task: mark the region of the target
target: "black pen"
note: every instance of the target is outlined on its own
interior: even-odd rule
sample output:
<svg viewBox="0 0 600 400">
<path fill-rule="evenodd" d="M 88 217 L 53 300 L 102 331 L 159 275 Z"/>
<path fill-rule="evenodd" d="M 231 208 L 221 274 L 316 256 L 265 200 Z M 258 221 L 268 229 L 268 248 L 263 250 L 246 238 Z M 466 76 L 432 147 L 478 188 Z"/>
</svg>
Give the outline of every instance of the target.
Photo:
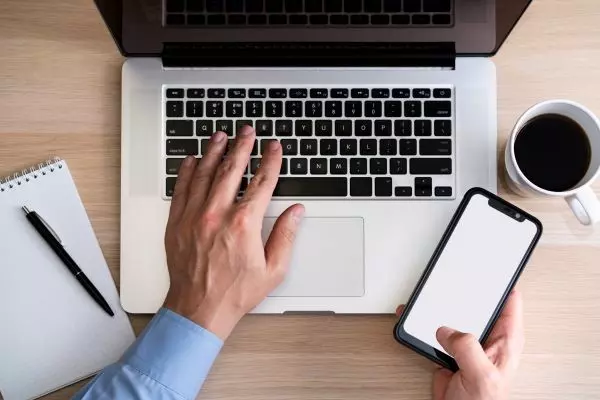
<svg viewBox="0 0 600 400">
<path fill-rule="evenodd" d="M 78 281 L 99 306 L 108 314 L 112 316 L 115 316 L 109 305 L 101 294 L 66 251 L 62 244 L 61 240 L 51 227 L 47 224 L 41 216 L 34 211 L 29 210 L 26 206 L 21 207 L 25 213 L 27 219 L 61 260 Z"/>
</svg>

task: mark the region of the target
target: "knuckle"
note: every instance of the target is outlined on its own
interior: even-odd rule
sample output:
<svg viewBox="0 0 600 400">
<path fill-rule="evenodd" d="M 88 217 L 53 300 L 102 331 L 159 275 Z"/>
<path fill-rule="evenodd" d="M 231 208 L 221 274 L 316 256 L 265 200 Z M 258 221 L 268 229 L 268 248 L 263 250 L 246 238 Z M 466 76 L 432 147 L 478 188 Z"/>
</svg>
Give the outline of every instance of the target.
<svg viewBox="0 0 600 400">
<path fill-rule="evenodd" d="M 213 211 L 207 210 L 205 210 L 200 216 L 199 220 L 200 224 L 195 226 L 194 229 L 198 229 L 200 230 L 204 227 L 205 227 L 209 228 L 219 224 L 219 218 L 217 214 Z"/>
<path fill-rule="evenodd" d="M 234 231 L 247 231 L 251 227 L 252 221 L 252 216 L 249 208 L 246 204 L 242 204 L 234 214 L 232 218 L 231 225 Z"/>
</svg>

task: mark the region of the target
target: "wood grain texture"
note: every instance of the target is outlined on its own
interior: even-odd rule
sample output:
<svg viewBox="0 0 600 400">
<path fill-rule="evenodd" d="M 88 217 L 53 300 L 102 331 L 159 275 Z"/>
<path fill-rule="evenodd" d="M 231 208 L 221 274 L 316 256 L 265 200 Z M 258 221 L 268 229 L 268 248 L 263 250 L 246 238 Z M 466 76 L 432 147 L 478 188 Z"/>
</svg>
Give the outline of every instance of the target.
<svg viewBox="0 0 600 400">
<path fill-rule="evenodd" d="M 120 67 L 122 60 L 91 0 L 63 0 L 50 6 L 43 0 L 2 0 L 0 10 L 0 177 L 57 154 L 67 160 L 115 280 L 119 282 Z M 227 343 L 200 397 L 207 399 L 251 400 L 256 399 L 430 399 L 431 364 L 394 343 L 391 333 L 395 319 L 391 316 L 246 316 Z M 520 283 L 525 300 L 527 345 L 512 399 L 595 399 L 600 397 L 600 350 L 596 340 L 600 325 L 600 230 L 581 227 L 561 200 L 518 198 L 501 188 L 502 195 L 540 216 L 545 226 L 545 235 Z M 596 0 L 545 0 L 535 1 L 495 59 L 498 71 L 499 101 L 499 123 L 498 142 L 501 149 L 519 115 L 536 102 L 556 97 L 579 101 L 600 115 L 600 23 L 600 10 Z M 80 383 L 45 397 L 52 400 L 68 398 L 81 387 Z M 136 316 L 130 318 L 138 334 L 148 322 L 150 317 Z M 600 181 L 593 186 L 600 195 Z"/>
</svg>

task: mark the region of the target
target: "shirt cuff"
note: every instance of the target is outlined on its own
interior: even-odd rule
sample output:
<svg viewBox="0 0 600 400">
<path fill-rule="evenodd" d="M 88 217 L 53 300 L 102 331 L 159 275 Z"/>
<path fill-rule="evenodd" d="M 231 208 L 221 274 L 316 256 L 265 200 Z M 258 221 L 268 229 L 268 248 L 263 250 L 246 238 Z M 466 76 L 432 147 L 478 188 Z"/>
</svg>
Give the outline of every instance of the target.
<svg viewBox="0 0 600 400">
<path fill-rule="evenodd" d="M 187 399 L 195 399 L 223 345 L 223 341 L 212 333 L 193 322 L 165 308 L 161 308 L 141 335 L 123 356 L 121 362 L 134 368 Z"/>
</svg>

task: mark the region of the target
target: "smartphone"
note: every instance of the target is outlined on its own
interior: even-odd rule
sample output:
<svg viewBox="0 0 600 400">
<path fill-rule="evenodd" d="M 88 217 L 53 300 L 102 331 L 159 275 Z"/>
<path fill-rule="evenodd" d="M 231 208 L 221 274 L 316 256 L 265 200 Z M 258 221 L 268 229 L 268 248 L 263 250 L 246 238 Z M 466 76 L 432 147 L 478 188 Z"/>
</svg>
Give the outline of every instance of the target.
<svg viewBox="0 0 600 400">
<path fill-rule="evenodd" d="M 473 188 L 467 192 L 451 221 L 410 298 L 403 313 L 394 330 L 394 335 L 397 341 L 452 371 L 459 370 L 455 360 L 443 350 L 436 338 L 437 329 L 444 326 L 475 335 L 483 343 L 491 331 L 502 310 L 504 305 L 542 234 L 542 225 L 539 220 L 493 194 L 481 188 Z"/>
</svg>

